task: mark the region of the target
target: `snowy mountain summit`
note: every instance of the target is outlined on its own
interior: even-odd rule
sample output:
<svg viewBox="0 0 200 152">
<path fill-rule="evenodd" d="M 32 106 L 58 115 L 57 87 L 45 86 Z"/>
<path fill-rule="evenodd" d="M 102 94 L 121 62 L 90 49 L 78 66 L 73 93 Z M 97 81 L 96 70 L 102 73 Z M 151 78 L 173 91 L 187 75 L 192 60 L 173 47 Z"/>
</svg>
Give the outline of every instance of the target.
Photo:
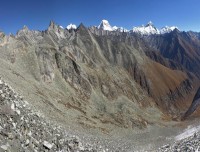
<svg viewBox="0 0 200 152">
<path fill-rule="evenodd" d="M 111 28 L 111 26 L 107 20 L 102 20 L 100 25 L 97 27 L 100 29 L 109 31 L 113 31 L 114 30 L 112 26 Z"/>
<path fill-rule="evenodd" d="M 175 29 L 179 30 L 178 27 L 174 26 L 168 27 L 170 26 L 166 26 L 164 27 L 160 30 L 160 34 L 170 33 L 171 32 L 175 30 Z"/>
<path fill-rule="evenodd" d="M 149 22 L 148 23 L 145 27 L 144 25 L 138 27 L 134 27 L 132 31 L 132 32 L 141 34 L 142 35 L 147 35 L 156 34 L 160 34 L 160 31 L 155 27 L 151 21 Z"/>
<path fill-rule="evenodd" d="M 132 31 L 134 33 L 138 33 L 142 35 L 147 35 L 158 34 L 162 34 L 169 33 L 175 30 L 176 28 L 178 31 L 178 27 L 174 26 L 168 27 L 170 26 L 166 26 L 160 29 L 160 30 L 156 28 L 152 22 L 150 22 L 152 21 L 148 22 L 146 26 L 143 25 L 138 27 L 134 27 Z"/>
<path fill-rule="evenodd" d="M 122 27 L 113 26 L 113 28 L 108 21 L 109 20 L 104 20 L 106 19 L 102 20 L 99 26 L 98 25 L 98 29 L 109 31 L 115 31 L 124 32 L 128 32 L 128 30 Z"/>
<path fill-rule="evenodd" d="M 164 27 L 159 30 L 159 29 L 155 27 L 153 23 L 151 21 L 149 22 L 144 26 L 144 25 L 136 27 L 133 27 L 132 31 L 131 29 L 130 31 L 122 27 L 113 26 L 113 28 L 110 24 L 109 21 L 104 19 L 104 21 L 103 19 L 98 27 L 98 29 L 104 30 L 107 31 L 113 31 L 124 32 L 128 32 L 137 33 L 143 35 L 147 35 L 162 34 L 169 33 L 175 30 L 175 29 L 179 29 L 175 26 L 170 26 L 172 27 L 166 26 Z"/>
</svg>

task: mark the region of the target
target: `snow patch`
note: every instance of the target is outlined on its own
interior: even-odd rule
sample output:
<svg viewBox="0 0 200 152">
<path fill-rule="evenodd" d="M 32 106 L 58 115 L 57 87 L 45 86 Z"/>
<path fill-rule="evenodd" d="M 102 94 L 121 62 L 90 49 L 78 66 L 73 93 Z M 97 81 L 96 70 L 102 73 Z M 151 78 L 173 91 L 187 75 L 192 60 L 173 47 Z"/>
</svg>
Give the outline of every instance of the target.
<svg viewBox="0 0 200 152">
<path fill-rule="evenodd" d="M 58 26 L 62 29 L 64 29 L 63 26 Z"/>
<path fill-rule="evenodd" d="M 191 128 L 191 126 L 187 128 L 184 132 L 180 134 L 175 137 L 175 140 L 178 140 L 176 141 L 181 140 L 187 138 L 193 135 L 195 135 L 193 134 L 200 131 L 200 126 L 194 127 Z"/>
</svg>

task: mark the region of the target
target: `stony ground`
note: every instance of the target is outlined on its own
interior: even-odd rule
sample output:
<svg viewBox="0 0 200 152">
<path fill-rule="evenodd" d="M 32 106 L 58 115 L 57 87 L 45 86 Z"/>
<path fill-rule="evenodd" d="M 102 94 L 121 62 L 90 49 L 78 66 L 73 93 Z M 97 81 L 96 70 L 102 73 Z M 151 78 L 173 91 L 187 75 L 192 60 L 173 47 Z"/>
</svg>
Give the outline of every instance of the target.
<svg viewBox="0 0 200 152">
<path fill-rule="evenodd" d="M 59 126 L 54 125 L 46 120 L 41 116 L 37 113 L 32 110 L 30 105 L 25 101 L 24 101 L 22 96 L 18 95 L 10 86 L 1 79 L 0 80 L 0 151 L 20 152 L 23 151 L 30 152 L 34 151 L 35 152 L 48 151 L 71 152 L 81 151 L 83 152 L 106 151 L 99 148 L 94 148 L 90 145 L 85 143 L 83 145 L 78 137 L 69 135 L 66 131 Z"/>
<path fill-rule="evenodd" d="M 159 148 L 158 152 L 199 152 L 200 150 L 200 132 L 196 132 L 198 133 L 195 133 L 191 136 L 186 138 L 179 141 L 174 142 L 172 145 L 170 145 L 169 144 L 162 146 L 164 147 Z"/>
</svg>

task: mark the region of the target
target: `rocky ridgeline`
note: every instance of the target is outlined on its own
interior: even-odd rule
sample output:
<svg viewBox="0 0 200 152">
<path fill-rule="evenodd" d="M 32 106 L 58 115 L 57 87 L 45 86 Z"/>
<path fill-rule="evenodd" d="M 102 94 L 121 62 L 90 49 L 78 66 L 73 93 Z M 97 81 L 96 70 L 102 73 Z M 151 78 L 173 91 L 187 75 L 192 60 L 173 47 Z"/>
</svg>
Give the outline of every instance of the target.
<svg viewBox="0 0 200 152">
<path fill-rule="evenodd" d="M 198 133 L 193 133 L 195 134 L 187 138 L 183 139 L 179 141 L 174 142 L 174 144 L 170 145 L 169 144 L 162 147 L 157 151 L 160 152 L 200 152 L 200 132 L 196 132 Z"/>
<path fill-rule="evenodd" d="M 31 109 L 27 102 L 23 100 L 23 97 L 19 95 L 6 83 L 0 78 L 0 151 L 20 152 L 24 151 L 29 152 L 35 152 L 48 151 L 57 152 L 55 151 L 64 152 L 84 152 L 105 151 L 101 149 L 96 150 L 89 144 L 85 144 L 83 145 L 78 137 L 67 134 L 65 130 L 58 126 L 53 125 Z"/>
</svg>

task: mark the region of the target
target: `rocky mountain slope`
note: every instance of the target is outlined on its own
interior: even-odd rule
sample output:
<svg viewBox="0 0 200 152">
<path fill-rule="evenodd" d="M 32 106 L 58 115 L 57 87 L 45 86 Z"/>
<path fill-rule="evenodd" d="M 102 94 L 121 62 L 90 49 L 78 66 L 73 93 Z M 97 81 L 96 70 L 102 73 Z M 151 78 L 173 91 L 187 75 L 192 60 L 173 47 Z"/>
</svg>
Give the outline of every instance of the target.
<svg viewBox="0 0 200 152">
<path fill-rule="evenodd" d="M 154 125 L 167 126 L 176 121 L 180 120 L 184 114 L 192 104 L 193 99 L 199 86 L 199 71 L 200 61 L 199 52 L 200 38 L 198 33 L 190 32 L 181 32 L 177 29 L 169 30 L 163 34 L 159 33 L 143 34 L 135 32 L 122 30 L 108 30 L 104 28 L 105 24 L 100 27 L 92 27 L 88 28 L 81 24 L 76 28 L 74 24 L 65 29 L 51 21 L 48 29 L 44 31 L 34 31 L 30 30 L 25 26 L 15 35 L 6 35 L 1 31 L 0 36 L 0 74 L 4 80 L 8 82 L 36 109 L 44 114 L 44 116 L 65 126 L 70 126 L 79 130 L 83 129 L 90 132 L 96 131 L 100 134 L 110 134 L 117 129 L 124 129 L 131 130 L 144 129 Z"/>
<path fill-rule="evenodd" d="M 0 79 L 0 103 L 1 101 L 0 113 L 1 117 L 0 122 L 0 151 L 59 151 L 89 151 L 104 151 L 101 148 L 93 147 L 89 144 L 84 143 L 84 146 L 76 136 L 73 136 L 68 132 L 58 125 L 53 125 L 53 122 L 50 122 L 41 116 L 41 114 L 37 112 L 32 110 L 31 105 L 28 104 L 27 101 L 24 101 L 22 96 L 18 95 L 9 85 Z"/>
</svg>

